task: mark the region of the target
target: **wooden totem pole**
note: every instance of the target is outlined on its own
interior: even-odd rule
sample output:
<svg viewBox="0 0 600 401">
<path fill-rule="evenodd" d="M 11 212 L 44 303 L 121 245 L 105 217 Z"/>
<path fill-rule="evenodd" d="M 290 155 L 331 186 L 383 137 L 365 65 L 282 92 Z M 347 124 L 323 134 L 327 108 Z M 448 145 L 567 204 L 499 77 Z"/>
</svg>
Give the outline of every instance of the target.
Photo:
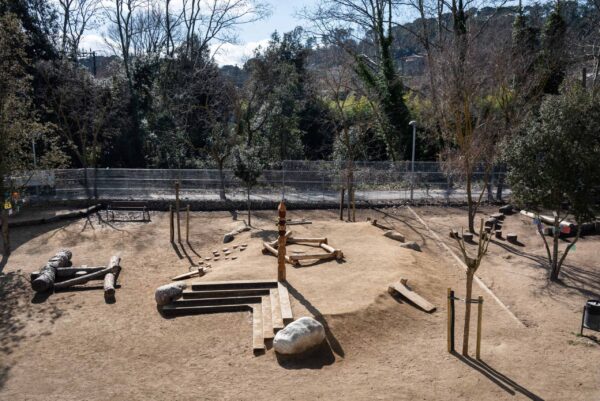
<svg viewBox="0 0 600 401">
<path fill-rule="evenodd" d="M 286 248 L 286 209 L 284 201 L 282 199 L 278 207 L 279 222 L 278 223 L 278 232 L 279 236 L 278 241 L 278 281 L 286 281 L 286 268 L 285 264 Z"/>
</svg>

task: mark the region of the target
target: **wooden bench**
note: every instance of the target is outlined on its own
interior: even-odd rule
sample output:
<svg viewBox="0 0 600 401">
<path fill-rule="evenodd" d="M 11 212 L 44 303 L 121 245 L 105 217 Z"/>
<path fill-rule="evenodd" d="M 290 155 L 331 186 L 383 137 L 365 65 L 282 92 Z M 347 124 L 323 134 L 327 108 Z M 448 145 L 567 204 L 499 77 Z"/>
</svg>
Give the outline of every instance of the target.
<svg viewBox="0 0 600 401">
<path fill-rule="evenodd" d="M 146 202 L 140 201 L 114 201 L 107 204 L 106 212 L 107 220 L 110 218 L 113 222 L 115 219 L 115 212 L 124 211 L 140 212 L 142 217 L 141 220 L 129 220 L 132 221 L 150 221 L 150 217 L 148 208 Z"/>
</svg>

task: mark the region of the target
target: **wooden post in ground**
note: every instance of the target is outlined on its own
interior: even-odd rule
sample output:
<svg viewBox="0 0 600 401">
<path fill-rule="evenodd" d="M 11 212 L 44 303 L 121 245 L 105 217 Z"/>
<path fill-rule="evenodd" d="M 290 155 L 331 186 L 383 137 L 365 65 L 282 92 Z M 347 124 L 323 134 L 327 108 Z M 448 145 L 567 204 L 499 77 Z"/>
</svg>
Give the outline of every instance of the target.
<svg viewBox="0 0 600 401">
<path fill-rule="evenodd" d="M 189 242 L 189 230 L 190 212 L 190 205 L 188 204 L 186 208 L 186 242 L 190 243 Z"/>
<path fill-rule="evenodd" d="M 477 332 L 476 357 L 477 360 L 481 359 L 480 358 L 481 339 L 482 323 L 482 313 L 483 297 L 479 295 L 478 300 L 478 311 Z"/>
<path fill-rule="evenodd" d="M 178 242 L 181 242 L 181 238 L 180 219 L 180 206 L 179 195 L 180 185 L 179 181 L 175 181 L 175 202 L 176 216 L 177 230 L 177 234 Z"/>
<path fill-rule="evenodd" d="M 286 207 L 284 201 L 282 200 L 279 205 L 278 210 L 279 219 L 278 228 L 278 232 L 279 236 L 278 241 L 278 281 L 286 281 L 286 268 L 285 264 L 286 248 Z"/>
<path fill-rule="evenodd" d="M 173 208 L 171 204 L 169 206 L 169 212 L 170 230 L 170 242 L 173 243 L 174 241 L 174 220 L 173 222 L 174 217 Z"/>
<path fill-rule="evenodd" d="M 345 189 L 342 185 L 340 193 L 340 220 L 344 221 L 343 220 L 344 202 L 345 193 Z"/>
<path fill-rule="evenodd" d="M 454 322 L 455 318 L 454 303 L 454 292 L 449 288 L 447 289 L 448 299 L 448 326 L 447 328 L 448 332 L 447 336 L 448 348 L 448 352 L 454 352 L 455 349 L 454 344 Z"/>
</svg>

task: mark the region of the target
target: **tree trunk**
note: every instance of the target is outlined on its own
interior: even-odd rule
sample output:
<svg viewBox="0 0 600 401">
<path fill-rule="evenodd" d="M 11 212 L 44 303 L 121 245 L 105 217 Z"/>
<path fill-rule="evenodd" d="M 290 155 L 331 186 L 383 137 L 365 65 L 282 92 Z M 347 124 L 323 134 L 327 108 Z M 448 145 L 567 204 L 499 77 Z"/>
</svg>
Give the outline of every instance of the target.
<svg viewBox="0 0 600 401">
<path fill-rule="evenodd" d="M 559 216 L 558 216 L 557 212 L 554 217 L 555 218 L 554 223 L 553 241 L 553 245 L 551 265 L 551 272 L 550 277 L 551 281 L 557 281 L 559 272 L 558 257 L 559 246 L 560 228 Z"/>
<path fill-rule="evenodd" d="M 475 232 L 474 225 L 474 219 L 475 217 L 473 201 L 471 190 L 472 190 L 471 185 L 471 181 L 472 177 L 471 176 L 470 171 L 468 171 L 466 177 L 466 187 L 468 207 L 468 224 L 469 232 Z"/>
<path fill-rule="evenodd" d="M 247 189 L 247 201 L 248 219 L 248 226 L 251 226 L 251 210 L 250 191 L 250 186 L 248 186 Z"/>
<path fill-rule="evenodd" d="M 220 199 L 222 200 L 226 200 L 225 189 L 224 177 L 223 170 L 223 162 L 219 162 L 218 166 L 219 170 L 220 188 Z"/>
<path fill-rule="evenodd" d="M 467 273 L 466 289 L 465 308 L 465 317 L 463 339 L 463 346 L 462 353 L 464 356 L 468 356 L 468 347 L 469 339 L 470 323 L 471 305 L 470 301 L 472 296 L 472 291 L 473 277 L 474 273 L 468 272 Z"/>
<path fill-rule="evenodd" d="M 11 251 L 9 230 L 8 223 L 9 225 L 8 218 L 8 211 L 4 208 L 3 201 L 1 207 L 2 207 L 0 221 L 1 221 L 2 229 L 3 251 L 3 255 L 6 257 L 10 255 Z"/>
</svg>

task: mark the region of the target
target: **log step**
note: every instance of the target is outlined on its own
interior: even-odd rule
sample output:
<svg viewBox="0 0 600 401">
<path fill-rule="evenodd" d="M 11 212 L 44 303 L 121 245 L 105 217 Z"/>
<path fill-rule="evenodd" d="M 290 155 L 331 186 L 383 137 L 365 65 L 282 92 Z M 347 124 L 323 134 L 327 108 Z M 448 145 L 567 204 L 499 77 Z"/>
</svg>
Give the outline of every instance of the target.
<svg viewBox="0 0 600 401">
<path fill-rule="evenodd" d="M 254 352 L 259 352 L 265 350 L 263 327 L 262 309 L 261 305 L 252 305 L 253 320 L 253 324 L 252 347 Z"/>
<path fill-rule="evenodd" d="M 232 305 L 220 305 L 202 306 L 198 306 L 180 307 L 174 304 L 170 304 L 162 307 L 163 313 L 174 316 L 190 315 L 207 314 L 229 312 L 238 312 L 251 311 L 252 309 L 251 305 L 244 304 Z"/>
<path fill-rule="evenodd" d="M 263 296 L 261 302 L 262 315 L 263 323 L 263 336 L 265 340 L 269 340 L 274 338 L 274 330 L 272 322 L 272 316 L 270 298 L 269 296 Z"/>
<path fill-rule="evenodd" d="M 261 303 L 261 296 L 249 297 L 240 297 L 218 298 L 185 299 L 181 299 L 173 302 L 170 304 L 179 307 L 204 306 L 229 305 L 252 304 L 257 304 Z"/>
<path fill-rule="evenodd" d="M 285 326 L 282 317 L 282 313 L 280 305 L 280 298 L 279 293 L 277 289 L 272 289 L 270 292 L 270 300 L 272 317 L 272 321 L 273 331 L 276 332 L 284 328 Z"/>
<path fill-rule="evenodd" d="M 284 324 L 290 323 L 293 319 L 293 315 L 292 313 L 288 290 L 286 286 L 281 283 L 278 283 L 278 289 L 280 305 L 281 312 L 281 316 Z"/>
<path fill-rule="evenodd" d="M 262 296 L 269 295 L 269 288 L 263 289 L 250 289 L 228 290 L 218 290 L 196 291 L 184 291 L 182 295 L 184 299 L 216 298 L 240 297 L 247 296 Z"/>
<path fill-rule="evenodd" d="M 192 285 L 192 290 L 196 291 L 215 290 L 240 289 L 250 289 L 277 288 L 277 281 L 265 281 L 243 280 L 239 281 L 208 282 L 194 283 Z"/>
</svg>

